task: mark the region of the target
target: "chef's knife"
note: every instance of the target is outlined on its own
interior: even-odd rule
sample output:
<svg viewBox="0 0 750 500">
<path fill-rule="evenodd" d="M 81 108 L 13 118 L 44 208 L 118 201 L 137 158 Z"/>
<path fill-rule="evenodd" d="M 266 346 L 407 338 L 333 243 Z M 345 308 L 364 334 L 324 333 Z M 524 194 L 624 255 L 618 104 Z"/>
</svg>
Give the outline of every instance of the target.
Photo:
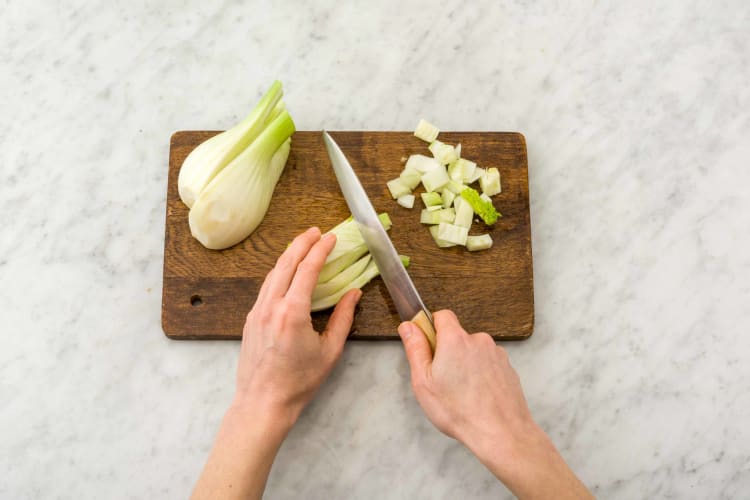
<svg viewBox="0 0 750 500">
<path fill-rule="evenodd" d="M 377 266 L 402 321 L 412 321 L 423 331 L 434 353 L 436 342 L 436 337 L 431 314 L 424 304 L 416 288 L 411 280 L 364 189 L 349 162 L 335 141 L 324 130 L 323 138 L 336 176 L 345 199 L 353 217 L 357 223 L 364 240 Z"/>
</svg>

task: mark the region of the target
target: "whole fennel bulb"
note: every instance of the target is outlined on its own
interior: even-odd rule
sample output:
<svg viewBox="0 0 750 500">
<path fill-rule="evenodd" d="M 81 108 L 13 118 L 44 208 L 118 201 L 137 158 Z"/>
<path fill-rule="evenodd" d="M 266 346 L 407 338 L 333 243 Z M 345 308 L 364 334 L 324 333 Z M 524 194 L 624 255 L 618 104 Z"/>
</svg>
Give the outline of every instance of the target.
<svg viewBox="0 0 750 500">
<path fill-rule="evenodd" d="M 276 184 L 282 172 L 289 154 L 291 143 L 291 136 L 295 130 L 294 124 L 287 110 L 281 110 L 256 139 L 216 174 L 200 192 L 192 205 L 189 215 L 189 225 L 193 236 L 207 248 L 216 250 L 230 247 L 240 242 L 252 233 L 261 222 L 266 213 Z"/>
<path fill-rule="evenodd" d="M 248 116 L 232 128 L 207 140 L 194 149 L 183 162 L 178 177 L 178 191 L 181 199 L 190 208 L 189 225 L 193 236 L 208 249 L 223 249 L 237 244 L 255 230 L 265 216 L 274 190 L 289 155 L 291 139 L 295 127 L 282 99 L 283 93 L 281 83 L 276 80 Z"/>
<path fill-rule="evenodd" d="M 181 199 L 188 207 L 192 207 L 199 194 L 214 177 L 256 139 L 260 134 L 285 108 L 282 98 L 282 87 L 280 81 L 275 81 L 250 114 L 238 124 L 230 129 L 207 140 L 194 149 L 183 162 L 178 177 L 178 191 Z"/>
</svg>

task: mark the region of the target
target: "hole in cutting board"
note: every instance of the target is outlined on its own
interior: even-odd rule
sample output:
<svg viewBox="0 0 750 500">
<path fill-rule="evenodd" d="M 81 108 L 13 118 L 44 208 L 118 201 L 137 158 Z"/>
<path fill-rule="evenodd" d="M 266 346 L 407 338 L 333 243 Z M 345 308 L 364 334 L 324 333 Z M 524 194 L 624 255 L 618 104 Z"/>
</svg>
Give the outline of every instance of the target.
<svg viewBox="0 0 750 500">
<path fill-rule="evenodd" d="M 202 305 L 203 301 L 200 295 L 192 295 L 190 298 L 190 302 L 192 306 L 196 307 Z"/>
</svg>

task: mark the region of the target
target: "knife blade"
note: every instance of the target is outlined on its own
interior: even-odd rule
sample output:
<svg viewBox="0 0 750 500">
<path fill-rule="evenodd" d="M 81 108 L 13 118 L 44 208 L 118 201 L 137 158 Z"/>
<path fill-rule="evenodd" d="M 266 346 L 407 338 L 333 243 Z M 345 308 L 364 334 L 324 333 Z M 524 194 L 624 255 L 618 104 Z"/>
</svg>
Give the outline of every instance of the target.
<svg viewBox="0 0 750 500">
<path fill-rule="evenodd" d="M 423 332 L 427 338 L 433 351 L 435 347 L 435 333 L 431 314 L 423 302 L 407 271 L 401 261 L 396 250 L 382 225 L 368 196 L 352 167 L 338 145 L 327 132 L 323 130 L 323 139 L 337 179 L 343 195 L 354 219 L 357 223 L 363 238 L 378 268 L 396 309 L 402 321 L 413 321 Z"/>
</svg>

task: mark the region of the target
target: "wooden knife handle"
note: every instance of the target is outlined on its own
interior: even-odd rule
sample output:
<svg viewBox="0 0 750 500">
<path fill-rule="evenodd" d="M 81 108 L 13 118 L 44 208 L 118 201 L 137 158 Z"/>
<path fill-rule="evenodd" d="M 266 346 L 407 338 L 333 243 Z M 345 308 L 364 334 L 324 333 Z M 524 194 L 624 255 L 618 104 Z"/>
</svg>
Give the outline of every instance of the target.
<svg viewBox="0 0 750 500">
<path fill-rule="evenodd" d="M 417 325 L 424 334 L 428 341 L 430 345 L 432 351 L 434 354 L 436 347 L 436 333 L 433 325 L 426 313 L 422 310 L 417 313 L 412 319 L 411 321 Z"/>
</svg>

